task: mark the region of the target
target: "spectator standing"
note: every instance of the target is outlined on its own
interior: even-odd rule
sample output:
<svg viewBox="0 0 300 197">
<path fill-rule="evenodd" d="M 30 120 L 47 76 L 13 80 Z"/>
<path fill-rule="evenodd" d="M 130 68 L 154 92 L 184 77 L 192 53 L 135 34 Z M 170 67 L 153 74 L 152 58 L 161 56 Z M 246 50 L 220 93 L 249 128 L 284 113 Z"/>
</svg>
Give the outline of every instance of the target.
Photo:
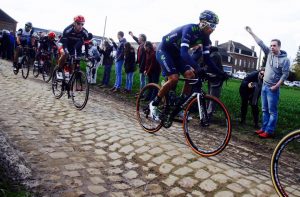
<svg viewBox="0 0 300 197">
<path fill-rule="evenodd" d="M 140 89 L 142 89 L 146 84 L 146 79 L 144 71 L 145 71 L 146 51 L 145 53 L 145 50 L 144 45 L 147 40 L 147 38 L 145 34 L 140 34 L 138 38 L 130 31 L 129 32 L 130 36 L 132 36 L 132 37 L 139 45 L 137 52 L 137 62 L 139 66 L 140 80 Z M 137 94 L 139 94 L 138 92 Z"/>
<path fill-rule="evenodd" d="M 124 65 L 126 76 L 126 85 L 124 91 L 124 93 L 130 93 L 132 89 L 133 81 L 133 76 L 135 69 L 135 51 L 134 49 L 128 41 L 126 44 L 125 42 L 125 53 L 124 51 L 125 56 L 125 60 Z"/>
<path fill-rule="evenodd" d="M 144 46 L 146 54 L 145 63 L 145 69 L 144 73 L 146 77 L 147 75 L 148 81 L 148 83 L 154 83 L 158 84 L 161 71 L 161 69 L 160 65 L 156 59 L 156 52 L 152 43 L 148 41 L 146 41 Z M 156 96 L 157 92 L 152 92 L 147 96 L 149 96 L 148 100 L 152 100 Z"/>
<path fill-rule="evenodd" d="M 124 46 L 126 42 L 126 40 L 124 37 L 124 33 L 121 31 L 119 31 L 117 35 L 119 42 L 118 46 L 111 37 L 110 40 L 111 40 L 113 45 L 116 50 L 115 64 L 116 70 L 115 68 L 116 78 L 115 83 L 113 88 L 110 90 L 114 92 L 119 92 L 121 87 L 122 81 L 122 67 L 124 63 Z"/>
<path fill-rule="evenodd" d="M 227 76 L 227 75 L 222 74 L 215 72 L 214 71 L 211 67 L 207 67 L 207 71 L 208 73 L 212 73 L 216 76 L 208 78 L 208 94 L 209 94 L 218 98 L 220 98 L 222 87 L 223 83 Z M 210 49 L 210 58 L 211 60 L 219 70 L 223 70 L 222 59 L 221 55 L 219 52 L 217 47 L 211 46 Z M 208 110 L 208 114 L 212 115 L 216 107 L 214 102 L 210 102 L 209 105 Z"/>
<path fill-rule="evenodd" d="M 246 116 L 248 107 L 248 104 L 250 104 L 252 111 L 254 126 L 257 130 L 258 128 L 259 111 L 258 104 L 258 100 L 260 96 L 264 73 L 264 69 L 259 71 L 254 71 L 247 75 L 242 81 L 239 90 L 240 95 L 241 99 L 241 124 L 245 124 L 246 120 Z"/>
<path fill-rule="evenodd" d="M 97 44 L 98 44 L 96 40 L 91 40 L 89 41 L 88 52 L 89 58 L 93 66 L 92 68 L 88 67 L 87 65 L 87 74 L 88 82 L 91 84 L 96 84 L 97 80 L 97 71 L 100 64 L 100 61 L 101 59 L 99 51 L 97 49 Z M 90 70 L 91 69 L 91 72 Z"/>
<path fill-rule="evenodd" d="M 2 37 L 2 59 L 9 59 L 8 55 L 9 56 L 10 37 L 9 39 L 10 32 L 7 30 L 3 30 Z"/>
<path fill-rule="evenodd" d="M 247 26 L 246 29 L 255 40 L 262 49 L 267 56 L 266 66 L 263 81 L 261 96 L 262 100 L 262 115 L 263 113 L 262 121 L 262 125 L 261 129 L 257 130 L 256 132 L 260 137 L 265 138 L 273 137 L 275 130 L 278 118 L 278 107 L 280 90 L 280 85 L 286 80 L 289 74 L 290 61 L 287 57 L 287 52 L 280 50 L 281 46 L 281 41 L 277 39 L 273 39 L 270 44 L 270 48 L 265 45 L 262 40 L 255 35 L 252 31 L 250 27 Z"/>
<path fill-rule="evenodd" d="M 16 41 L 14 33 L 11 31 L 9 37 L 10 40 L 9 53 L 8 55 L 10 60 L 13 60 L 13 57 L 16 44 Z"/>
<path fill-rule="evenodd" d="M 104 45 L 102 49 L 98 49 L 101 54 L 103 54 L 103 60 L 104 72 L 103 76 L 102 83 L 100 86 L 101 88 L 105 88 L 108 87 L 110 79 L 111 68 L 113 63 L 113 58 L 111 54 L 113 50 L 112 46 L 110 45 L 108 41 L 104 41 Z"/>
</svg>

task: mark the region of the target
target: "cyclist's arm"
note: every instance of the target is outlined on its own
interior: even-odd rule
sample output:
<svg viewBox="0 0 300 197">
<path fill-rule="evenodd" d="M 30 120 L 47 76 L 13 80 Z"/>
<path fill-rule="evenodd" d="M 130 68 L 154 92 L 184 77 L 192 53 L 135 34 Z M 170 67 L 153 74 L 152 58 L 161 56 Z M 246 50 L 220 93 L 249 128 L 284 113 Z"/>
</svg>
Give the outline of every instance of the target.
<svg viewBox="0 0 300 197">
<path fill-rule="evenodd" d="M 180 56 L 186 64 L 192 66 L 193 68 L 197 68 L 198 64 L 197 63 L 191 56 L 188 52 L 188 51 L 190 47 L 190 42 L 192 33 L 189 28 L 186 28 L 182 30 L 182 35 L 180 47 Z"/>
<path fill-rule="evenodd" d="M 17 33 L 17 38 L 16 39 L 17 45 L 21 45 L 20 35 L 21 36 L 22 35 L 22 31 L 24 30 L 20 29 L 19 29 Z"/>
</svg>

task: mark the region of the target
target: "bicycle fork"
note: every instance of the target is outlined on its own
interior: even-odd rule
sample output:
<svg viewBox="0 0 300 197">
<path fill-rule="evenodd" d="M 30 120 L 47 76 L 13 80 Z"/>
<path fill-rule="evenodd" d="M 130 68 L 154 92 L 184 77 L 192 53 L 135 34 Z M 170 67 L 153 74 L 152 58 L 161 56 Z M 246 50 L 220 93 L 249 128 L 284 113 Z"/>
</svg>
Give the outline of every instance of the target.
<svg viewBox="0 0 300 197">
<path fill-rule="evenodd" d="M 200 93 L 197 93 L 197 100 L 199 113 L 199 117 L 201 125 L 202 126 L 206 127 L 209 126 L 209 122 L 207 112 L 206 105 L 205 101 L 203 97 Z"/>
</svg>

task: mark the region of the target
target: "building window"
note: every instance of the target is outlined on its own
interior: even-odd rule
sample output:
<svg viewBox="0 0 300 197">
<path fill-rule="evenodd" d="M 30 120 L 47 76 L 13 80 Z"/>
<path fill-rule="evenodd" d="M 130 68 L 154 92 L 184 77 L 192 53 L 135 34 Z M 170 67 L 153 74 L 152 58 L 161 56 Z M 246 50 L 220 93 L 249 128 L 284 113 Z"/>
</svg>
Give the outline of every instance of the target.
<svg viewBox="0 0 300 197">
<path fill-rule="evenodd" d="M 231 60 L 231 56 L 228 56 L 228 61 L 230 64 Z"/>
<path fill-rule="evenodd" d="M 235 59 L 234 65 L 237 66 L 237 59 Z"/>
<path fill-rule="evenodd" d="M 240 58 L 239 66 L 242 66 L 242 60 Z"/>
</svg>

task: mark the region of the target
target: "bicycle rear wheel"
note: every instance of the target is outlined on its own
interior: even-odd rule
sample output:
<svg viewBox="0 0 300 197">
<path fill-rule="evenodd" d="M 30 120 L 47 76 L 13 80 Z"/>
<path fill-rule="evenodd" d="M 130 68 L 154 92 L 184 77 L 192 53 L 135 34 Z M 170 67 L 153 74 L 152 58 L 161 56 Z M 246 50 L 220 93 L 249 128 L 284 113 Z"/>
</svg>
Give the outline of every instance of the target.
<svg viewBox="0 0 300 197">
<path fill-rule="evenodd" d="M 138 98 L 137 96 L 136 106 L 137 118 L 137 119 L 139 123 L 146 132 L 152 133 L 157 132 L 162 126 L 162 121 L 160 120 L 155 120 L 155 119 L 151 114 L 150 107 L 150 103 L 154 98 L 157 94 L 157 93 L 160 89 L 160 88 L 157 84 L 151 83 L 147 85 L 140 91 Z M 165 102 L 161 102 L 161 105 L 157 107 L 159 109 L 158 110 L 163 108 Z M 166 99 L 162 99 L 163 101 Z"/>
<path fill-rule="evenodd" d="M 27 78 L 29 74 L 30 65 L 29 64 L 28 57 L 24 57 L 22 61 L 21 70 L 22 68 L 22 76 L 24 79 L 28 79 Z"/>
<path fill-rule="evenodd" d="M 53 73 L 53 68 L 52 64 L 48 61 L 44 62 L 44 63 L 42 71 L 43 80 L 47 83 L 51 80 Z"/>
<path fill-rule="evenodd" d="M 58 99 L 61 98 L 63 94 L 63 80 L 59 79 L 57 79 L 57 73 L 58 69 L 54 69 L 53 73 L 52 74 L 52 90 L 53 94 L 57 100 Z"/>
<path fill-rule="evenodd" d="M 298 130 L 290 133 L 281 140 L 276 147 L 273 153 L 271 161 L 271 176 L 273 184 L 277 193 L 281 196 L 300 196 L 300 130 Z"/>
<path fill-rule="evenodd" d="M 231 122 L 229 114 L 226 108 L 222 102 L 218 99 L 210 95 L 205 95 L 203 100 L 203 104 L 206 108 L 207 113 L 206 124 L 203 123 L 203 119 L 200 121 L 200 112 L 197 98 L 194 98 L 188 105 L 186 109 L 184 118 L 183 123 L 184 134 L 188 145 L 192 148 L 192 150 L 198 154 L 206 157 L 216 155 L 222 151 L 227 145 L 230 139 L 231 133 Z M 201 110 L 202 112 L 206 110 Z"/>
<path fill-rule="evenodd" d="M 71 95 L 74 106 L 79 110 L 82 110 L 86 105 L 88 100 L 89 94 L 89 86 L 86 74 L 84 72 L 80 71 L 76 71 L 74 74 L 74 76 L 72 76 L 71 81 L 70 95 Z"/>
</svg>

